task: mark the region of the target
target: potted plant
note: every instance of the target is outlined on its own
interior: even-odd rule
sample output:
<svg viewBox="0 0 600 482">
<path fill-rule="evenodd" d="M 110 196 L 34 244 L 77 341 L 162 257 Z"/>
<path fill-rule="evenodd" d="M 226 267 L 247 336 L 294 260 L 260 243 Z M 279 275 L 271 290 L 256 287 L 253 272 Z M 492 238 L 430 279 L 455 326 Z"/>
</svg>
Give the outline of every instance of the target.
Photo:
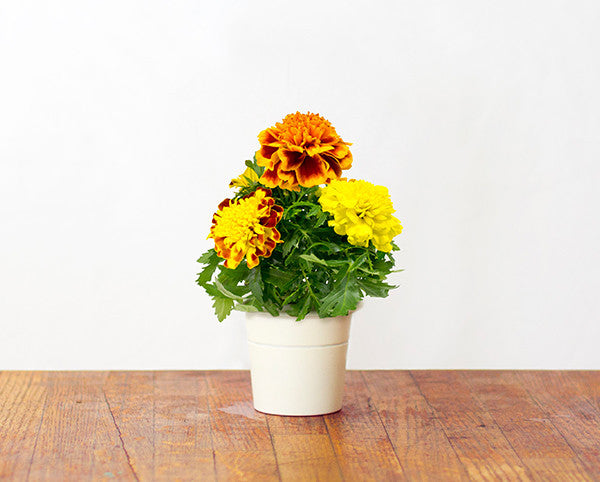
<svg viewBox="0 0 600 482">
<path fill-rule="evenodd" d="M 353 159 L 349 148 L 329 122 L 318 114 L 294 113 L 261 132 L 258 137 L 261 146 L 241 176 L 231 181 L 234 195 L 220 203 L 213 217 L 209 236 L 216 244 L 197 260 L 204 266 L 196 282 L 213 298 L 216 316 L 220 322 L 234 309 L 246 312 L 254 407 L 261 412 L 283 415 L 315 415 L 341 410 L 347 346 L 351 314 L 364 296 L 386 297 L 393 286 L 385 281 L 394 268 L 393 251 L 398 249 L 392 239 L 403 230 L 393 208 L 387 188 L 366 181 L 342 178 L 343 171 L 350 169 Z"/>
</svg>

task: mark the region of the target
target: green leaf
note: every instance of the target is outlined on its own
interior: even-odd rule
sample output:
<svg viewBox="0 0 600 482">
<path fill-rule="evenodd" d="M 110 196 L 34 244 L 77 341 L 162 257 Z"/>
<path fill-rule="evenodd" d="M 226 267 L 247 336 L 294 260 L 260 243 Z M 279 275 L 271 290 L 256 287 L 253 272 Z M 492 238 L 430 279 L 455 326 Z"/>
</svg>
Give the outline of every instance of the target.
<svg viewBox="0 0 600 482">
<path fill-rule="evenodd" d="M 285 306 L 292 302 L 298 295 L 304 287 L 303 284 L 289 294 L 282 302 L 282 306 Z"/>
<path fill-rule="evenodd" d="M 375 280 L 366 278 L 368 279 L 361 279 L 357 280 L 358 287 L 364 291 L 366 295 L 374 297 L 379 297 L 384 298 L 388 296 L 390 290 L 398 287 L 386 283 L 382 281 Z"/>
<path fill-rule="evenodd" d="M 342 248 L 337 244 L 332 242 L 316 242 L 309 246 L 306 250 L 309 251 L 314 248 L 323 246 L 322 247 L 327 251 L 331 253 L 335 253 L 341 251 Z"/>
<path fill-rule="evenodd" d="M 349 268 L 350 272 L 354 271 L 363 264 L 366 260 L 368 256 L 368 252 L 365 252 L 352 262 L 352 263 Z"/>
<path fill-rule="evenodd" d="M 210 281 L 217 267 L 222 260 L 216 253 L 214 249 L 210 249 L 210 250 L 204 253 L 198 260 L 199 263 L 206 264 L 205 268 L 198 274 L 197 283 L 202 286 Z"/>
<path fill-rule="evenodd" d="M 247 312 L 258 312 L 259 310 L 258 308 L 252 305 L 236 303 L 233 308 L 234 309 L 238 311 Z"/>
<path fill-rule="evenodd" d="M 301 234 L 301 231 L 295 231 L 289 239 L 284 241 L 282 249 L 282 254 L 285 259 L 288 256 L 292 250 L 298 247 L 299 242 Z"/>
<path fill-rule="evenodd" d="M 221 294 L 226 296 L 228 298 L 238 301 L 243 301 L 242 297 L 239 295 L 237 295 L 223 286 L 221 282 L 217 279 L 214 283 L 215 285 L 221 293 Z"/>
<path fill-rule="evenodd" d="M 264 275 L 264 281 L 274 285 L 278 286 L 282 289 L 286 288 L 288 284 L 296 278 L 296 274 L 292 272 L 288 271 L 284 271 L 280 269 L 274 267 L 270 267 L 265 270 Z"/>
<path fill-rule="evenodd" d="M 331 292 L 323 299 L 319 308 L 319 316 L 324 317 L 330 317 L 347 315 L 350 310 L 356 309 L 357 305 L 361 298 L 361 294 L 356 279 L 349 273 L 347 273 L 339 282 L 335 284 Z"/>
<path fill-rule="evenodd" d="M 261 166 L 259 166 L 256 160 L 256 156 L 254 156 L 252 161 L 246 161 L 246 165 L 251 168 L 256 172 L 259 177 L 262 176 L 265 170 L 265 167 Z"/>
<path fill-rule="evenodd" d="M 299 256 L 301 258 L 309 262 L 319 264 L 324 266 L 328 266 L 327 262 L 326 261 L 321 259 L 314 255 L 315 254 L 309 253 L 311 254 L 303 254 Z"/>
<path fill-rule="evenodd" d="M 306 296 L 306 297 L 299 310 L 297 316 L 296 321 L 300 321 L 305 318 L 308 313 L 310 312 L 312 303 L 311 300 L 310 296 Z"/>
<path fill-rule="evenodd" d="M 250 270 L 249 269 L 248 282 L 248 286 L 259 304 L 264 304 L 263 293 L 264 288 L 262 278 L 260 265 Z"/>
<path fill-rule="evenodd" d="M 317 219 L 314 226 L 315 228 L 320 226 L 327 221 L 329 216 L 328 215 L 326 212 L 322 212 Z"/>
<path fill-rule="evenodd" d="M 347 264 L 347 262 L 342 260 L 324 260 L 316 256 L 312 253 L 308 254 L 303 254 L 299 255 L 300 258 L 312 263 L 320 264 L 320 265 L 333 267 L 338 266 L 342 266 Z"/>
<path fill-rule="evenodd" d="M 205 289 L 209 296 L 214 297 L 224 297 L 224 295 L 212 284 L 206 284 L 202 286 Z"/>
<path fill-rule="evenodd" d="M 234 301 L 228 298 L 216 297 L 214 300 L 213 306 L 215 310 L 215 313 L 220 323 L 231 313 L 234 303 Z"/>
<path fill-rule="evenodd" d="M 277 306 L 269 299 L 265 299 L 264 302 L 263 307 L 273 316 L 279 316 L 279 310 Z"/>
<path fill-rule="evenodd" d="M 209 249 L 209 250 L 202 254 L 198 260 L 197 261 L 198 263 L 205 264 L 211 264 L 212 260 L 216 259 L 215 258 L 219 259 L 219 258 L 214 249 Z"/>
<path fill-rule="evenodd" d="M 223 285 L 227 287 L 232 285 L 235 286 L 242 281 L 248 276 L 249 270 L 246 263 L 242 262 L 234 269 L 227 268 L 223 265 L 219 267 L 220 271 L 218 278 Z"/>
</svg>

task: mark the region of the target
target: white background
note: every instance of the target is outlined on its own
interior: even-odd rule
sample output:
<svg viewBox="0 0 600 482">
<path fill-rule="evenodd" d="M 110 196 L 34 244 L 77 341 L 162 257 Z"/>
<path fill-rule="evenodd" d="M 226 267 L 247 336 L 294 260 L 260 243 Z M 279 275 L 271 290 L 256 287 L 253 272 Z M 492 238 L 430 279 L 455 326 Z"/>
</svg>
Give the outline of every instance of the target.
<svg viewBox="0 0 600 482">
<path fill-rule="evenodd" d="M 352 146 L 355 162 L 350 175 L 388 186 L 404 228 L 398 265 L 407 269 L 393 280 L 401 285 L 387 300 L 372 299 L 353 319 L 348 367 L 355 368 L 600 368 L 600 28 L 600 3 L 592 1 L 298 2 L 105 1 L 101 2 L 4 0 L 0 12 L 0 369 L 239 368 L 248 366 L 242 314 L 235 314 L 220 325 L 212 314 L 209 297 L 194 283 L 198 257 L 211 243 L 205 239 L 214 207 L 229 193 L 227 185 L 258 147 L 257 134 L 290 112 L 311 110 L 327 117 Z"/>
</svg>

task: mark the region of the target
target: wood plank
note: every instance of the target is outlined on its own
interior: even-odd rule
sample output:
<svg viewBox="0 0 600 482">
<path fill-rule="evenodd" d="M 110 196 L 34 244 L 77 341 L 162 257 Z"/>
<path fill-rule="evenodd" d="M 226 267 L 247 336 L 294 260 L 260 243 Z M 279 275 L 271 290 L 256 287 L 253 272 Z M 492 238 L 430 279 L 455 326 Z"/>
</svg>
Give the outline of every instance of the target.
<svg viewBox="0 0 600 482">
<path fill-rule="evenodd" d="M 39 430 L 35 452 L 32 459 L 29 476 L 33 480 L 68 480 L 101 479 L 106 472 L 123 474 L 123 478 L 131 480 L 130 470 L 124 453 L 119 444 L 118 434 L 112 426 L 110 416 L 101 387 L 106 376 L 106 372 L 52 372 L 47 374 L 48 379 L 46 408 Z"/>
<path fill-rule="evenodd" d="M 534 402 L 528 392 L 511 372 L 503 371 L 469 371 L 460 373 L 479 401 L 483 404 L 520 458 L 536 480 L 592 480 L 582 463 L 562 435 L 545 415 L 538 404 Z"/>
<path fill-rule="evenodd" d="M 569 372 L 569 376 L 573 381 L 578 383 L 582 394 L 595 409 L 596 413 L 600 413 L 600 370 L 591 371 L 587 370 L 585 371 L 581 371 Z"/>
<path fill-rule="evenodd" d="M 217 478 L 227 480 L 279 480 L 280 476 L 274 449 L 265 415 L 255 411 L 252 405 L 251 396 L 250 374 L 246 371 L 221 371 L 207 373 L 207 378 L 212 439 L 214 449 Z"/>
<path fill-rule="evenodd" d="M 490 414 L 471 392 L 468 386 L 459 373 L 452 371 L 413 371 L 412 374 L 421 392 L 434 411 L 454 449 L 471 478 L 479 480 L 508 480 L 531 479 L 533 475 L 525 466 Z"/>
<path fill-rule="evenodd" d="M 272 438 L 281 477 L 283 481 L 322 480 L 332 481 L 341 480 L 340 470 L 325 423 L 322 416 L 302 417 L 267 416 L 267 421 Z"/>
<path fill-rule="evenodd" d="M 43 417 L 47 391 L 47 374 L 42 372 L 15 372 L 5 371 L 0 373 L 0 479 L 23 480 L 27 478 L 36 443 L 38 431 Z"/>
<path fill-rule="evenodd" d="M 369 403 L 370 395 L 362 373 L 358 371 L 347 371 L 346 376 L 343 409 L 339 412 L 324 416 L 325 422 L 338 458 L 339 464 L 344 478 L 351 480 L 394 480 L 403 477 L 404 473 L 384 426 L 375 407 Z"/>
<path fill-rule="evenodd" d="M 125 454 L 128 463 L 130 475 L 137 480 L 153 480 L 154 474 L 154 374 L 150 372 L 127 372 L 115 371 L 110 372 L 103 386 L 106 404 L 110 412 L 118 437 L 118 443 Z"/>
<path fill-rule="evenodd" d="M 519 380 L 544 413 L 545 418 L 549 419 L 555 428 L 563 435 L 566 442 L 577 455 L 582 464 L 595 480 L 600 480 L 600 411 L 594 404 L 594 393 L 600 393 L 600 372 L 579 373 L 575 372 L 539 371 L 515 372 L 509 376 Z"/>
<path fill-rule="evenodd" d="M 384 425 L 407 478 L 411 480 L 468 480 L 467 473 L 448 438 L 441 423 L 437 418 L 434 409 L 428 404 L 408 371 L 364 371 L 363 375 L 371 398 L 361 400 L 357 405 L 363 409 L 376 409 Z"/>
<path fill-rule="evenodd" d="M 208 408 L 208 399 L 205 372 L 190 372 L 168 371 L 155 373 L 154 390 L 155 409 L 154 420 L 154 480 L 176 480 L 183 481 L 190 480 L 215 480 L 216 476 L 214 467 Z"/>
<path fill-rule="evenodd" d="M 387 371 L 348 372 L 343 411 L 321 417 L 289 417 L 267 416 L 252 409 L 249 372 L 209 372 L 0 372 L 0 478 L 13 480 L 99 480 L 229 480 L 402 480 L 600 480 L 600 372 L 430 371 L 423 372 Z"/>
</svg>

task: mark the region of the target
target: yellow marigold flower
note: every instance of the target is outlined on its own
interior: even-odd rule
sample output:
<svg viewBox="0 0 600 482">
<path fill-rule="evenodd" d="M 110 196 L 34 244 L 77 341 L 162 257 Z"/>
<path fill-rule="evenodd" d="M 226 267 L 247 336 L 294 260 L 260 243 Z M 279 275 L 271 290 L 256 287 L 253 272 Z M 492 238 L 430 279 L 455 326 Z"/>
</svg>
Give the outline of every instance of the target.
<svg viewBox="0 0 600 482">
<path fill-rule="evenodd" d="M 253 193 L 238 200 L 225 199 L 219 206 L 213 217 L 213 223 L 208 238 L 213 238 L 215 242 L 215 249 L 218 255 L 226 260 L 224 265 L 228 268 L 235 269 L 245 257 L 248 268 L 253 268 L 259 264 L 259 257 L 269 257 L 277 243 L 281 243 L 279 231 L 275 227 L 283 213 L 283 207 L 275 205 L 275 201 L 271 196 L 271 190 L 260 188 Z"/>
<path fill-rule="evenodd" d="M 329 221 L 329 225 L 333 227 L 337 235 L 348 235 L 348 242 L 353 245 L 367 247 L 371 241 L 376 249 L 386 252 L 392 251 L 391 240 L 403 230 L 399 220 L 391 213 L 395 213 L 387 187 L 379 186 L 366 181 L 358 180 L 343 181 L 335 180 L 322 189 L 319 201 L 324 211 L 333 214 L 334 219 Z"/>
<path fill-rule="evenodd" d="M 259 178 L 255 171 L 248 166 L 245 171 L 237 178 L 231 180 L 229 187 L 245 187 L 250 186 L 250 182 L 258 182 Z"/>
<path fill-rule="evenodd" d="M 329 121 L 317 114 L 308 113 L 304 114 L 297 112 L 286 116 L 282 121 L 262 131 L 258 137 L 261 147 L 256 153 L 256 162 L 266 169 L 260 180 L 265 186 L 296 190 L 299 186 L 310 187 L 329 182 L 334 179 L 339 179 L 343 170 L 349 169 L 352 164 L 352 155 L 348 147 L 352 144 L 343 141 Z"/>
</svg>

